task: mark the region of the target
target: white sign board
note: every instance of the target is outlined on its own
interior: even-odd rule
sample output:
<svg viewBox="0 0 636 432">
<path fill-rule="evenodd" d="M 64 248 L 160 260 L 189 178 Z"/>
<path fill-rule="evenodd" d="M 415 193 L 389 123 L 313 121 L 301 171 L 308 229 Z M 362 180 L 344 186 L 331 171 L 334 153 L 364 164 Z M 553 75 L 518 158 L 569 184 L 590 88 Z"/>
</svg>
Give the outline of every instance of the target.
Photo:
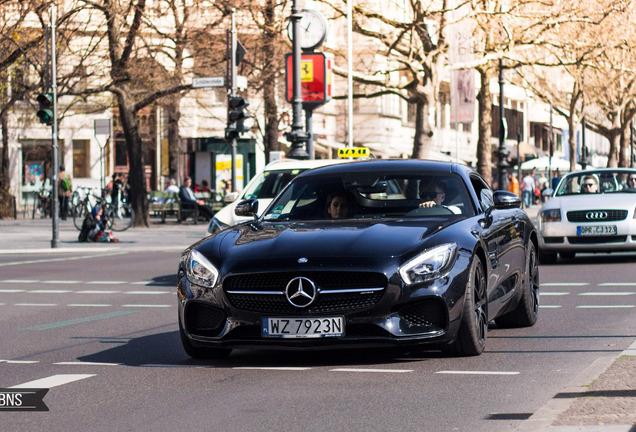
<svg viewBox="0 0 636 432">
<path fill-rule="evenodd" d="M 192 83 L 192 88 L 224 87 L 225 82 L 223 75 L 219 77 L 209 77 L 193 78 Z"/>
</svg>

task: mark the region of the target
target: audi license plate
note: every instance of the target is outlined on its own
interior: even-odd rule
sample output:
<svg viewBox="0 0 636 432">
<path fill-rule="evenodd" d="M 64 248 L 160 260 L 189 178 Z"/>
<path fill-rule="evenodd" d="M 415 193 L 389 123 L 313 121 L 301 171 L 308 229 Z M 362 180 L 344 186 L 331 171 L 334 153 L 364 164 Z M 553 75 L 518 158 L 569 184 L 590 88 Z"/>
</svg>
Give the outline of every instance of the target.
<svg viewBox="0 0 636 432">
<path fill-rule="evenodd" d="M 340 337 L 344 335 L 344 317 L 340 316 L 338 317 L 288 318 L 263 318 L 263 326 L 262 333 L 264 337 L 291 338 L 308 338 L 331 337 Z"/>
<path fill-rule="evenodd" d="M 602 236 L 617 235 L 617 225 L 592 225 L 590 226 L 577 226 L 577 235 L 582 236 Z"/>
</svg>

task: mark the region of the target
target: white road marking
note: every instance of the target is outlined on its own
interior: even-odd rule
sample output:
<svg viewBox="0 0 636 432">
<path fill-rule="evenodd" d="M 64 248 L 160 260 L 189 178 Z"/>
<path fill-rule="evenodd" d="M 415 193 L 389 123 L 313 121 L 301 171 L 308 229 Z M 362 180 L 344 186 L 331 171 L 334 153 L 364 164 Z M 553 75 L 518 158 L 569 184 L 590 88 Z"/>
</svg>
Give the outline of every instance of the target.
<svg viewBox="0 0 636 432">
<path fill-rule="evenodd" d="M 115 285 L 126 284 L 129 282 L 125 281 L 112 281 L 108 280 L 110 281 L 89 281 L 85 283 L 88 284 L 95 284 L 108 285 L 108 284 Z"/>
<path fill-rule="evenodd" d="M 125 292 L 125 294 L 134 295 L 153 295 L 170 294 L 173 292 L 171 291 L 128 291 L 130 292 Z"/>
<path fill-rule="evenodd" d="M 66 361 L 68 362 L 57 362 L 52 364 L 57 365 L 79 365 L 98 366 L 119 366 L 122 364 L 118 363 L 94 362 L 71 361 Z"/>
<path fill-rule="evenodd" d="M 404 373 L 413 372 L 413 370 L 407 370 L 385 369 L 376 369 L 354 368 L 336 368 L 328 370 L 331 372 L 359 372 L 382 373 Z"/>
<path fill-rule="evenodd" d="M 636 282 L 606 282 L 604 283 L 599 283 L 598 286 L 636 286 Z"/>
<path fill-rule="evenodd" d="M 33 360 L 0 360 L 0 363 L 15 364 L 36 364 L 40 362 L 41 361 Z"/>
<path fill-rule="evenodd" d="M 10 387 L 11 388 L 50 388 L 70 383 L 76 381 L 96 376 L 95 374 L 60 374 L 20 384 Z"/>
<path fill-rule="evenodd" d="M 29 292 L 27 293 L 40 294 L 54 294 L 69 293 L 73 292 L 70 290 L 31 290 L 26 292 Z"/>
<path fill-rule="evenodd" d="M 308 367 L 234 367 L 231 369 L 238 370 L 264 370 L 285 371 L 302 371 L 309 370 L 312 368 Z"/>
<path fill-rule="evenodd" d="M 110 307 L 113 305 L 111 304 L 69 304 L 66 306 L 71 307 Z"/>
<path fill-rule="evenodd" d="M 173 307 L 173 305 L 153 304 L 125 304 L 121 306 L 127 308 L 168 308 Z"/>
<path fill-rule="evenodd" d="M 549 292 L 541 291 L 540 294 L 541 297 L 546 296 L 563 296 L 570 295 L 570 292 Z"/>
<path fill-rule="evenodd" d="M 579 305 L 581 306 L 576 306 L 577 309 L 627 309 L 634 308 L 634 305 Z"/>
<path fill-rule="evenodd" d="M 635 295 L 636 293 L 636 292 L 586 292 L 584 293 L 579 293 L 579 296 L 628 296 Z"/>
<path fill-rule="evenodd" d="M 41 281 L 37 280 L 25 280 L 11 279 L 8 279 L 0 281 L 0 283 L 37 283 Z"/>
<path fill-rule="evenodd" d="M 1 291 L 0 289 L 0 293 L 13 293 L 26 292 L 25 290 L 15 289 L 2 289 Z"/>
<path fill-rule="evenodd" d="M 542 287 L 551 286 L 587 286 L 590 284 L 586 282 L 544 282 L 540 284 Z"/>
<path fill-rule="evenodd" d="M 47 281 L 42 281 L 39 283 L 46 284 L 78 284 L 82 283 L 82 281 L 74 280 L 45 280 Z"/>
<path fill-rule="evenodd" d="M 560 305 L 540 305 L 539 308 L 542 309 L 559 309 L 563 307 Z"/>
<path fill-rule="evenodd" d="M 471 375 L 517 375 L 521 372 L 511 371 L 472 371 L 464 370 L 466 371 L 456 370 L 445 370 L 441 371 L 437 371 L 436 374 L 448 374 Z"/>
<path fill-rule="evenodd" d="M 46 303 L 17 303 L 14 305 L 18 306 L 37 307 L 51 307 L 58 306 L 58 304 Z"/>
<path fill-rule="evenodd" d="M 78 291 L 75 293 L 80 294 L 112 294 L 119 293 L 122 291 L 108 290 L 81 290 L 83 291 Z"/>
<path fill-rule="evenodd" d="M 152 280 L 148 280 L 146 281 L 137 281 L 129 283 L 132 285 L 145 285 L 149 284 L 153 282 Z"/>
</svg>

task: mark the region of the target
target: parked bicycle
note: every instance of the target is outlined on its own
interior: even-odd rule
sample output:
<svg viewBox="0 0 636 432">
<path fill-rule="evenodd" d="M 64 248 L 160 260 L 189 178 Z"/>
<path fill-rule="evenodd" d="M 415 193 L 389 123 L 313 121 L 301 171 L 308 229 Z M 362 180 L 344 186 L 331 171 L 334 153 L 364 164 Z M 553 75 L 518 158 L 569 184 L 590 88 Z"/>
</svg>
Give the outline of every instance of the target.
<svg viewBox="0 0 636 432">
<path fill-rule="evenodd" d="M 114 203 L 108 202 L 110 197 L 102 191 L 102 196 L 96 195 L 89 189 L 85 195 L 73 209 L 72 213 L 74 225 L 76 229 L 81 230 L 84 219 L 93 209 L 97 205 L 101 205 L 104 210 L 104 214 L 107 219 L 107 229 L 114 231 L 123 231 L 129 228 L 132 224 L 134 220 L 134 212 L 129 203 L 118 200 Z"/>
</svg>

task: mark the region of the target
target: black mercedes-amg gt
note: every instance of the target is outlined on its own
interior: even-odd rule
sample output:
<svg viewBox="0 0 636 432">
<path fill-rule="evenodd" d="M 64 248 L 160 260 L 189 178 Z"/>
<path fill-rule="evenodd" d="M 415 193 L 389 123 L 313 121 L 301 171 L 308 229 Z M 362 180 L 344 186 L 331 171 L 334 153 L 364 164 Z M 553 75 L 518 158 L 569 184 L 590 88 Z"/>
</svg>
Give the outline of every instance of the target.
<svg viewBox="0 0 636 432">
<path fill-rule="evenodd" d="M 187 354 L 196 358 L 224 357 L 234 348 L 259 347 L 298 349 L 424 345 L 436 344 L 452 355 L 479 355 L 485 348 L 490 320 L 502 327 L 535 325 L 539 307 L 539 276 L 537 260 L 537 236 L 534 225 L 521 209 L 519 197 L 506 191 L 493 191 L 483 179 L 468 167 L 458 164 L 417 160 L 371 160 L 335 165 L 307 171 L 294 179 L 259 216 L 257 199 L 243 201 L 236 208 L 237 215 L 253 215 L 253 220 L 226 229 L 200 241 L 183 251 L 178 270 L 178 306 L 181 341 Z"/>
</svg>

